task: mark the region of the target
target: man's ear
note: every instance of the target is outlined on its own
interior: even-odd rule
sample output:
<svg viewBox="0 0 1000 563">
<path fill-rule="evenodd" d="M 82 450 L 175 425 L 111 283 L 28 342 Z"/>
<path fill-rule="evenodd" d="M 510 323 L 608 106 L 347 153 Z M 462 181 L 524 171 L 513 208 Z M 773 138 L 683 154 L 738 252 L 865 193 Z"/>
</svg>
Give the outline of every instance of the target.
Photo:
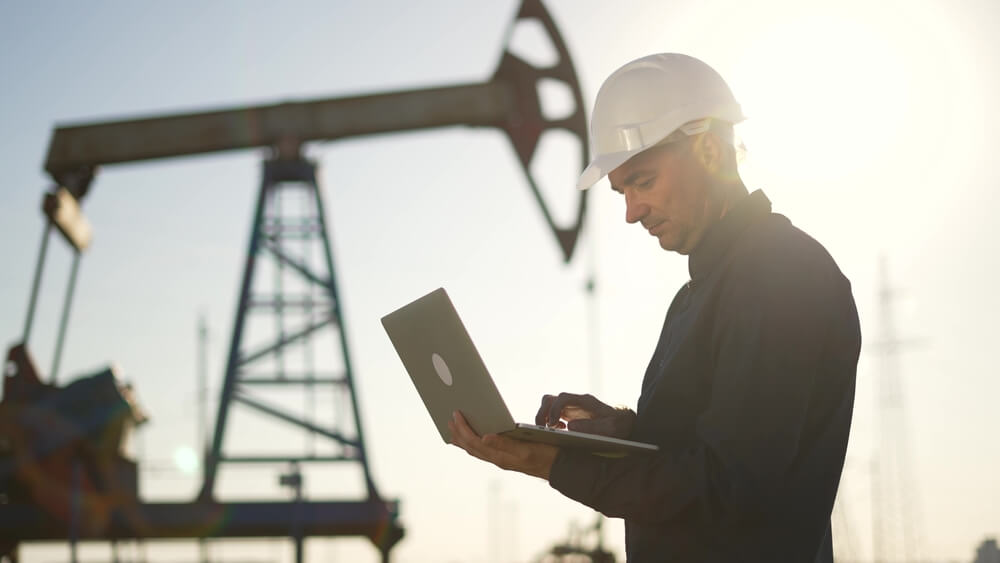
<svg viewBox="0 0 1000 563">
<path fill-rule="evenodd" d="M 707 172 L 714 174 L 720 171 L 722 163 L 722 152 L 721 140 L 713 133 L 709 131 L 699 135 L 695 142 L 694 149 L 699 162 Z"/>
</svg>

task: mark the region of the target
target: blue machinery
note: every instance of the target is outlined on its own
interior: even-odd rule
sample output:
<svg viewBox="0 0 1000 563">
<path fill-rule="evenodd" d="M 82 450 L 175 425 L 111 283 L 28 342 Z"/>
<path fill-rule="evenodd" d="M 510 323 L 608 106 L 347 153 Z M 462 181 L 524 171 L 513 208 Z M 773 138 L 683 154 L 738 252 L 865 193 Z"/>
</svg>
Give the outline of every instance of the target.
<svg viewBox="0 0 1000 563">
<path fill-rule="evenodd" d="M 556 225 L 529 168 L 542 132 L 561 128 L 579 139 L 582 163 L 586 161 L 586 131 L 581 92 L 563 40 L 539 0 L 524 0 L 514 25 L 531 19 L 540 23 L 559 56 L 557 64 L 539 69 L 506 50 L 492 79 L 485 83 L 63 127 L 54 130 L 45 167 L 58 186 L 46 197 L 47 222 L 35 274 L 22 343 L 7 358 L 4 401 L 0 402 L 0 491 L 9 502 L 0 504 L 0 558 L 16 559 L 18 542 L 45 540 L 101 540 L 185 538 L 292 537 L 296 542 L 296 559 L 302 561 L 302 540 L 309 536 L 362 536 L 370 539 L 385 561 L 403 534 L 396 500 L 381 498 L 369 471 L 349 349 L 322 196 L 316 181 L 316 165 L 300 156 L 306 142 L 457 125 L 500 128 L 509 136 L 546 223 L 551 229 L 566 261 L 572 258 L 587 202 L 581 192 L 574 225 Z M 52 467 L 51 452 L 15 445 L 36 442 L 22 416 L 34 395 L 59 393 L 54 384 L 79 258 L 90 235 L 78 205 L 90 188 L 98 166 L 252 147 L 272 147 L 271 156 L 265 160 L 211 448 L 206 454 L 204 480 L 198 497 L 189 503 L 142 503 L 135 491 L 135 466 L 125 459 L 106 462 L 91 453 L 85 464 L 74 462 L 63 510 L 37 500 L 38 491 L 28 485 L 24 467 Z M 76 251 L 49 384 L 43 384 L 26 351 L 49 236 L 54 225 Z M 236 402 L 274 421 L 297 427 L 312 438 L 324 439 L 324 447 L 293 454 L 227 455 L 225 445 L 229 407 Z M 297 492 L 296 500 L 287 502 L 217 502 L 214 491 L 221 464 L 278 464 L 293 468 L 281 481 Z M 356 501 L 305 500 L 301 496 L 301 465 L 332 462 L 356 465 L 364 476 L 366 497 Z M 317 390 L 333 390 L 342 409 L 336 423 L 323 422 L 255 396 L 251 390 L 262 386 L 298 387 L 311 397 Z M 575 109 L 566 117 L 550 120 L 542 114 L 538 85 L 542 79 L 561 81 L 571 91 Z M 310 342 L 332 336 L 340 346 L 332 366 L 317 366 Z M 252 340 L 249 327 L 263 317 L 271 328 L 268 338 Z M 90 498 L 107 499 L 99 515 L 79 500 L 82 487 Z M 8 380 L 17 389 L 39 389 L 39 393 L 6 394 Z M 97 471 L 92 468 L 125 467 L 125 471 Z M 115 485 L 122 474 L 132 486 Z M 68 445 L 69 452 L 95 451 Z"/>
</svg>

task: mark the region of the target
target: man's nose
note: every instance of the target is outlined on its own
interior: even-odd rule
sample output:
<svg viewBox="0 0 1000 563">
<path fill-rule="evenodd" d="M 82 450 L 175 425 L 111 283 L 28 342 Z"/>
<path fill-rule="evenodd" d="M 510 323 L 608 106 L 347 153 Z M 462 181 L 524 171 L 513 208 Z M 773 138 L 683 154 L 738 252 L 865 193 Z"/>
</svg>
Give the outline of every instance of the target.
<svg viewBox="0 0 1000 563">
<path fill-rule="evenodd" d="M 633 224 L 640 221 L 647 214 L 649 210 L 648 206 L 638 201 L 634 194 L 629 190 L 625 190 L 626 210 L 626 223 Z"/>
</svg>

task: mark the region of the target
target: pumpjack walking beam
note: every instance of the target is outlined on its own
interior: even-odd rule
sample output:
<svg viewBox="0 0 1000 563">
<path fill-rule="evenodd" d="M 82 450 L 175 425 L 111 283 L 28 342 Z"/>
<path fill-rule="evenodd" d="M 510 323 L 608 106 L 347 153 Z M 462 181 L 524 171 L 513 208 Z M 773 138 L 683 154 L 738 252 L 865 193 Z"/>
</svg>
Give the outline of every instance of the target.
<svg viewBox="0 0 1000 563">
<path fill-rule="evenodd" d="M 302 102 L 297 102 L 93 124 L 59 127 L 54 131 L 45 165 L 50 176 L 80 198 L 85 195 L 98 165 L 128 162 L 246 148 L 300 143 L 450 126 L 495 127 L 507 132 L 548 226 L 556 236 L 566 262 L 571 258 L 586 209 L 585 191 L 579 195 L 574 225 L 557 226 L 529 168 L 543 132 L 561 128 L 580 140 L 581 162 L 587 162 L 587 133 L 582 95 L 567 49 L 553 21 L 539 0 L 524 0 L 514 25 L 533 19 L 542 25 L 558 55 L 558 61 L 550 67 L 537 68 L 507 50 L 503 53 L 498 68 L 489 82 Z M 547 119 L 542 112 L 538 84 L 547 79 L 563 83 L 572 94 L 574 110 L 563 118 Z"/>
</svg>

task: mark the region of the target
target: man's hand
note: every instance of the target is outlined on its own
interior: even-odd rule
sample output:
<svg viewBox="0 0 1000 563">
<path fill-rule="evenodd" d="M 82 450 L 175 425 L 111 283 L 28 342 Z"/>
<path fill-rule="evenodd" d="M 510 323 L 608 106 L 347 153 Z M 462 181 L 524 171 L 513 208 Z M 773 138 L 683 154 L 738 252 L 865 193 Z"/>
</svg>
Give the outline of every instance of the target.
<svg viewBox="0 0 1000 563">
<path fill-rule="evenodd" d="M 558 396 L 544 395 L 535 420 L 537 424 L 624 439 L 629 437 L 636 414 L 631 410 L 614 408 L 589 395 L 579 395 L 561 392 Z"/>
<path fill-rule="evenodd" d="M 503 469 L 517 471 L 547 480 L 558 451 L 557 447 L 545 444 L 523 441 L 492 434 L 481 437 L 470 427 L 460 412 L 456 411 L 448 425 L 452 436 L 452 444 L 461 448 L 471 455 L 494 464 Z"/>
</svg>

